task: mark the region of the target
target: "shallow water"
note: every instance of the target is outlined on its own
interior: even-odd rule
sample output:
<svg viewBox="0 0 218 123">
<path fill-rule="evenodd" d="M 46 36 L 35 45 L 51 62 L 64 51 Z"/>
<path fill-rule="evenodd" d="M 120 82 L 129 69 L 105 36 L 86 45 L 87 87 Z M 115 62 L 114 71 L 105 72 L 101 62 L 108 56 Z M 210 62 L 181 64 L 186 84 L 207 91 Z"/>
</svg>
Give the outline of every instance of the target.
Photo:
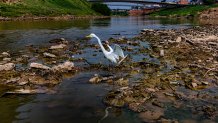
<svg viewBox="0 0 218 123">
<path fill-rule="evenodd" d="M 81 123 L 92 122 L 97 122 L 104 116 L 106 105 L 103 104 L 102 100 L 103 96 L 114 86 L 106 84 L 96 84 L 98 85 L 89 84 L 88 81 L 95 73 L 102 74 L 111 74 L 104 71 L 85 71 L 87 72 L 78 73 L 73 77 L 65 80 L 55 88 L 56 94 L 41 94 L 33 96 L 7 96 L 3 98 L 0 98 L 0 122 L 6 123 L 9 122 L 21 122 L 45 123 L 50 122 L 54 123 L 65 122 L 77 122 Z M 149 19 L 145 17 L 113 17 L 109 19 L 83 20 L 61 21 L 36 21 L 14 22 L 0 22 L 0 51 L 7 51 L 16 52 L 23 49 L 27 45 L 39 45 L 39 46 L 47 44 L 49 40 L 63 37 L 70 41 L 79 41 L 76 39 L 81 39 L 90 33 L 96 33 L 102 40 L 106 40 L 111 37 L 118 38 L 122 36 L 128 37 L 132 37 L 139 34 L 141 29 L 147 28 L 152 29 L 186 28 L 198 24 L 191 20 L 183 20 L 153 19 Z M 101 122 L 108 123 L 136 123 L 141 122 L 136 114 L 126 109 L 121 109 L 113 108 L 109 110 L 109 116 Z M 94 49 L 84 49 L 84 54 L 76 56 L 74 57 L 85 57 L 89 62 L 98 63 L 107 63 L 108 61 L 104 59 L 103 55 L 101 53 L 97 53 L 97 55 L 94 59 L 91 55 L 95 54 Z M 133 61 L 141 60 L 145 58 L 151 62 L 158 63 L 158 59 L 152 59 L 148 54 L 144 54 L 141 56 L 132 57 Z M 140 43 L 144 47 L 149 47 L 149 44 Z M 96 43 L 93 39 L 90 43 Z"/>
</svg>

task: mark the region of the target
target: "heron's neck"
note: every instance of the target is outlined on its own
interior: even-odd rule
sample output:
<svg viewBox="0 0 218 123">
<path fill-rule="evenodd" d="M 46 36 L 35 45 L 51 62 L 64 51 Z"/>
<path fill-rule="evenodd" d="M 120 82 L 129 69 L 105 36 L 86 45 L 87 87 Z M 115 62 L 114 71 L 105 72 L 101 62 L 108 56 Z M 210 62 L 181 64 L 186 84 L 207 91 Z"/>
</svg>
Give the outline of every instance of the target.
<svg viewBox="0 0 218 123">
<path fill-rule="evenodd" d="M 94 37 L 97 39 L 100 46 L 103 52 L 107 52 L 102 44 L 100 40 L 97 36 Z"/>
<path fill-rule="evenodd" d="M 108 47 L 110 51 L 108 52 L 112 53 L 113 51 L 113 50 L 107 43 L 107 47 Z"/>
</svg>

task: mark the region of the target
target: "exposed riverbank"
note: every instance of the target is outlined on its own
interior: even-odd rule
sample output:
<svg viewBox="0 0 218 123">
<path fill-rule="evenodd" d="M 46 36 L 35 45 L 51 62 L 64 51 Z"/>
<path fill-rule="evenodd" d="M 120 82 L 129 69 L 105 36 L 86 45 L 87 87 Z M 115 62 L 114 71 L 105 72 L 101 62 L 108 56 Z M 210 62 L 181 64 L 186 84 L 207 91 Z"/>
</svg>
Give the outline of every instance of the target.
<svg viewBox="0 0 218 123">
<path fill-rule="evenodd" d="M 131 74 L 128 76 L 136 76 L 142 74 L 143 77 L 137 80 L 137 83 L 131 84 L 128 86 L 124 86 L 110 92 L 104 100 L 107 104 L 119 107 L 127 105 L 129 109 L 139 113 L 139 116 L 146 122 L 175 122 L 182 121 L 180 122 L 202 121 L 206 122 L 207 120 L 218 122 L 217 115 L 218 113 L 216 107 L 218 106 L 217 93 L 217 82 L 218 64 L 217 60 L 218 52 L 218 28 L 215 26 L 209 26 L 207 27 L 196 27 L 188 29 L 174 30 L 143 30 L 140 36 L 134 38 L 134 41 L 147 41 L 151 44 L 151 49 L 140 49 L 137 53 L 148 53 L 153 57 L 159 59 L 160 63 L 154 64 L 146 60 L 138 62 L 133 62 L 129 70 Z M 168 112 L 169 107 L 173 107 L 176 111 L 174 115 Z M 183 114 L 187 111 L 189 116 Z M 126 64 L 125 69 L 129 66 Z"/>
<path fill-rule="evenodd" d="M 129 56 L 120 66 L 108 68 L 106 64 L 90 64 L 84 56 L 87 52 L 93 51 L 92 58 L 101 54 L 99 46 L 87 43 L 88 39 L 82 39 L 76 42 L 67 41 L 66 39 L 58 39 L 50 40 L 47 46 L 40 47 L 31 45 L 26 47 L 22 52 L 18 52 L 14 54 L 7 52 L 1 53 L 1 76 L 0 83 L 14 87 L 1 92 L 1 96 L 10 93 L 53 93 L 52 88 L 61 82 L 66 77 L 73 77 L 77 72 L 90 71 L 106 71 L 110 73 L 109 75 L 96 75 L 89 79 L 91 83 L 106 83 L 110 85 L 114 85 L 115 89 L 108 93 L 105 97 L 104 102 L 109 105 L 116 107 L 127 107 L 132 110 L 139 113 L 139 115 L 145 122 L 173 120 L 175 121 L 192 120 L 217 121 L 217 110 L 216 108 L 218 104 L 216 87 L 218 86 L 217 79 L 217 54 L 218 28 L 215 26 L 208 26 L 206 27 L 197 27 L 186 29 L 172 30 L 158 30 L 146 29 L 137 37 L 128 39 L 124 37 L 116 39 L 111 38 L 108 42 L 120 44 L 121 46 Z M 180 118 L 174 115 L 169 115 L 169 107 L 180 112 L 176 112 L 183 117 L 184 111 L 188 111 L 190 116 Z M 145 46 L 145 42 L 149 42 L 149 46 Z M 90 50 L 83 50 L 87 48 Z"/>
</svg>

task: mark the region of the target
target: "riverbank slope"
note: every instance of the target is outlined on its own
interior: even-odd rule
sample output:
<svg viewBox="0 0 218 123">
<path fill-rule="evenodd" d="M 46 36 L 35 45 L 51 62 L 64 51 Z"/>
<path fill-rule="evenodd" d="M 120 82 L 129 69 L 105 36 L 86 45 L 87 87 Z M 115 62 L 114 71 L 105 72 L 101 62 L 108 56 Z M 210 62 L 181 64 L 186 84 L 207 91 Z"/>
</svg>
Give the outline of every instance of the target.
<svg viewBox="0 0 218 123">
<path fill-rule="evenodd" d="M 152 13 L 151 16 L 169 16 L 173 17 L 178 16 L 198 16 L 204 11 L 209 10 L 209 9 L 218 7 L 218 4 L 213 4 L 215 5 L 192 5 L 184 7 L 173 8 L 169 8 L 163 9 L 159 11 Z"/>
<path fill-rule="evenodd" d="M 0 2 L 0 16 L 4 18 L 25 17 L 31 17 L 35 16 L 39 17 L 46 16 L 55 16 L 66 15 L 77 16 L 94 15 L 98 15 L 91 8 L 91 6 L 87 1 L 83 0 L 38 0 L 15 0 L 11 1 L 7 0 L 3 2 L 2 0 Z"/>
</svg>

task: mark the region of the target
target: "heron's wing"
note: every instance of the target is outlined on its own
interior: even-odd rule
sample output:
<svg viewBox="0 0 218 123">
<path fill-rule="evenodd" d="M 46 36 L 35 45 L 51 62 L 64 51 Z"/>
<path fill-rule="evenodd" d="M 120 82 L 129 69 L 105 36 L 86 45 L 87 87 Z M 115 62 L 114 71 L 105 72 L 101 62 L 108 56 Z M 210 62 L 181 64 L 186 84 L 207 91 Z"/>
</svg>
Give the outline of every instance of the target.
<svg viewBox="0 0 218 123">
<path fill-rule="evenodd" d="M 123 51 L 119 45 L 115 44 L 114 53 L 119 56 L 123 58 L 124 58 L 124 54 Z"/>
</svg>

